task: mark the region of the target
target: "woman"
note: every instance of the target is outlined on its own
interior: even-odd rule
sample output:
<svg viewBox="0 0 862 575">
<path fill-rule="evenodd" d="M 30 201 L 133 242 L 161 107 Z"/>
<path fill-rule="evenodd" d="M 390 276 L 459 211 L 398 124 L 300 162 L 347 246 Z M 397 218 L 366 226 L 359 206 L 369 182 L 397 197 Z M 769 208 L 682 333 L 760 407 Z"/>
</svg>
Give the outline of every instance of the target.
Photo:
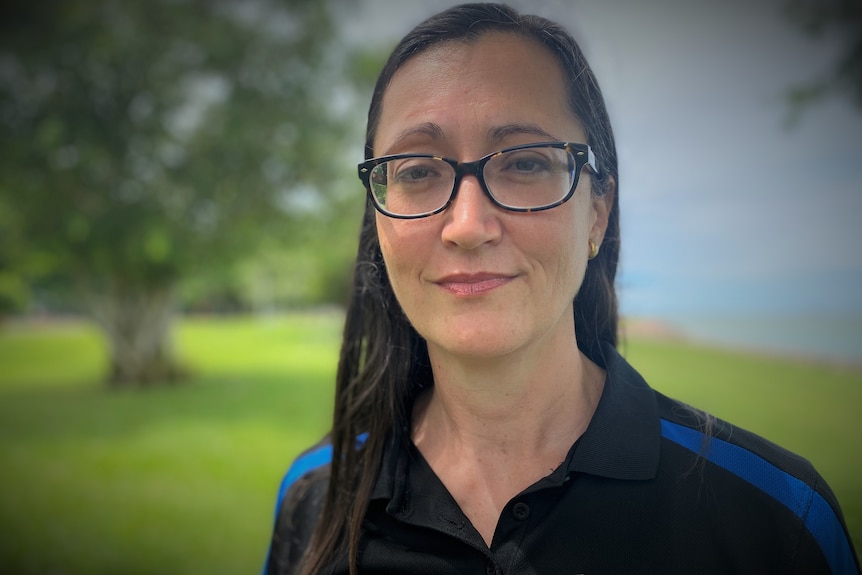
<svg viewBox="0 0 862 575">
<path fill-rule="evenodd" d="M 807 462 L 745 432 L 655 393 L 617 353 L 617 312 L 614 282 L 619 250 L 617 157 L 609 120 L 596 80 L 573 39 L 561 28 L 541 18 L 522 16 L 502 5 L 463 5 L 434 16 L 409 33 L 395 49 L 378 80 L 367 119 L 366 160 L 358 171 L 369 194 L 339 366 L 333 428 L 324 442 L 296 460 L 282 486 L 268 567 L 268 573 L 857 573 L 859 567 L 833 494 Z"/>
</svg>

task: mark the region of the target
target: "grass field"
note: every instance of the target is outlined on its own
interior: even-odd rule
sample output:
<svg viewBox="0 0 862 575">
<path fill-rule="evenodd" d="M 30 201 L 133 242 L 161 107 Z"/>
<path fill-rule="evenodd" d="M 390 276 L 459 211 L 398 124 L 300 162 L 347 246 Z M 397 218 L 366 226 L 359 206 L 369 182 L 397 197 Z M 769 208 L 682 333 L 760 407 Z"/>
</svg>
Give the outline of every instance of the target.
<svg viewBox="0 0 862 575">
<path fill-rule="evenodd" d="M 105 362 L 100 338 L 84 324 L 73 322 L 6 326 L 0 333 L 0 573 L 53 575 L 102 574 L 230 574 L 259 572 L 268 543 L 274 494 L 283 471 L 298 451 L 318 439 L 326 429 L 341 321 L 339 314 L 308 314 L 269 319 L 186 319 L 178 326 L 177 343 L 183 357 L 198 373 L 194 381 L 174 387 L 109 392 L 96 384 Z M 759 433 L 811 459 L 833 487 L 842 505 L 857 547 L 862 543 L 862 436 L 858 413 L 862 400 L 862 371 L 743 355 L 689 346 L 679 342 L 631 339 L 625 353 L 655 387 Z"/>
</svg>

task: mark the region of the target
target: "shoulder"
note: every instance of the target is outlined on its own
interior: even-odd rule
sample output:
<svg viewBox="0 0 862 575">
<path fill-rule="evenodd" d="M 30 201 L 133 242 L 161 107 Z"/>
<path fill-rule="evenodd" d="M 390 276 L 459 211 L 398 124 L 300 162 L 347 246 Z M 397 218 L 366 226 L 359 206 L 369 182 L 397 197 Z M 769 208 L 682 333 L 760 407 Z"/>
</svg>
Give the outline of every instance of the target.
<svg viewBox="0 0 862 575">
<path fill-rule="evenodd" d="M 808 485 L 825 484 L 808 460 L 756 434 L 673 399 L 667 397 L 658 392 L 654 392 L 658 402 L 662 437 L 748 480 L 762 485 L 761 478 L 751 474 L 751 469 L 760 472 L 764 479 L 775 478 L 775 474 L 794 478 Z"/>
<path fill-rule="evenodd" d="M 268 556 L 266 573 L 284 575 L 294 573 L 310 543 L 323 511 L 329 487 L 331 465 L 333 458 L 333 448 L 328 434 L 323 440 L 298 456 L 289 468 L 280 485 L 275 510 L 275 524 Z M 367 439 L 367 433 L 362 433 L 355 438 L 355 448 L 360 449 Z"/>
<path fill-rule="evenodd" d="M 733 493 L 740 510 L 748 515 L 770 509 L 785 518 L 781 521 L 798 525 L 801 541 L 810 540 L 822 552 L 834 573 L 857 573 L 856 560 L 837 500 L 826 482 L 809 461 L 758 435 L 655 392 L 659 409 L 662 443 L 668 446 L 661 450 L 676 461 L 674 467 L 681 466 L 690 472 L 690 476 L 701 482 L 708 476 L 711 490 Z"/>
<path fill-rule="evenodd" d="M 297 496 L 306 492 L 311 486 L 326 483 L 329 468 L 332 458 L 332 445 L 325 439 L 298 456 L 294 461 L 283 478 L 279 488 L 276 506 L 276 516 L 287 500 L 295 500 Z"/>
<path fill-rule="evenodd" d="M 289 573 L 298 565 L 303 553 L 308 548 L 324 503 L 329 481 L 329 468 L 332 456 L 332 447 L 325 439 L 297 457 L 289 468 L 280 485 L 275 510 L 275 523 L 268 560 L 268 573 Z"/>
<path fill-rule="evenodd" d="M 658 402 L 662 438 L 681 447 L 695 456 L 724 469 L 740 479 L 753 485 L 777 498 L 788 505 L 792 502 L 787 498 L 794 495 L 814 496 L 812 491 L 821 490 L 824 497 L 833 498 L 826 484 L 808 460 L 756 434 L 673 399 L 667 397 L 658 392 L 654 392 Z M 776 486 L 794 485 L 794 490 L 777 491 Z M 789 505 L 795 509 L 797 505 Z"/>
</svg>

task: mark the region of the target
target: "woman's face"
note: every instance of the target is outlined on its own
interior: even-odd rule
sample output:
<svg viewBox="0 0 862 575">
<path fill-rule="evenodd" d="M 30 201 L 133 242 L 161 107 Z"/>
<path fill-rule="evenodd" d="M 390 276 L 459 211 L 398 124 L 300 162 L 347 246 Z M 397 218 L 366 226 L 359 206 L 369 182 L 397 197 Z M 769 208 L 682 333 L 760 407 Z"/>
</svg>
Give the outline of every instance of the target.
<svg viewBox="0 0 862 575">
<path fill-rule="evenodd" d="M 582 282 L 589 253 L 588 239 L 600 243 L 607 221 L 611 197 L 591 198 L 590 179 L 585 171 L 572 198 L 560 207 L 533 213 L 508 212 L 493 205 L 473 175 L 463 178 L 453 203 L 442 213 L 415 220 L 396 220 L 378 213 L 376 222 L 381 248 L 394 293 L 413 326 L 427 341 L 431 355 L 445 353 L 465 358 L 488 359 L 535 347 L 560 336 L 574 342 L 572 302 Z M 448 42 L 424 52 L 405 63 L 394 76 L 383 97 L 381 115 L 373 144 L 375 156 L 405 153 L 429 153 L 468 162 L 509 146 L 551 140 L 586 143 L 584 130 L 568 108 L 563 73 L 557 61 L 538 43 L 514 34 L 489 33 L 472 42 Z"/>
</svg>

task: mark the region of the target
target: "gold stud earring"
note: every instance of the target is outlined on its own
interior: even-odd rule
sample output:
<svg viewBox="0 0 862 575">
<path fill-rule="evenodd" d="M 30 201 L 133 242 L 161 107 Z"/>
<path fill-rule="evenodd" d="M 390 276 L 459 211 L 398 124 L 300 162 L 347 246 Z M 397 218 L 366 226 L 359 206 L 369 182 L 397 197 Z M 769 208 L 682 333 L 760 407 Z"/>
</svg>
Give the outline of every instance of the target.
<svg viewBox="0 0 862 575">
<path fill-rule="evenodd" d="M 598 254 L 599 252 L 599 246 L 591 239 L 587 242 L 589 243 L 590 251 L 588 258 L 590 260 L 594 259 Z"/>
</svg>

